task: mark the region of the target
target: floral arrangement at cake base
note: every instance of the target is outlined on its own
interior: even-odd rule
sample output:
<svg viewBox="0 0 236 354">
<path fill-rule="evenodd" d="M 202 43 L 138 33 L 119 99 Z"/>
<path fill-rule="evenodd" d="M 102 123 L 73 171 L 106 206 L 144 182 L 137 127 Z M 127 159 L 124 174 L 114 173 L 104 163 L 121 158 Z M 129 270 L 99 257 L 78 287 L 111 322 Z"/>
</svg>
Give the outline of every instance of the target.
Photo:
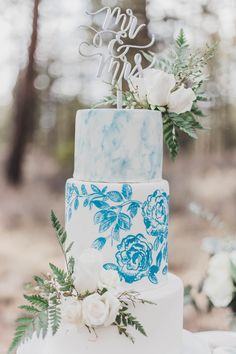
<svg viewBox="0 0 236 354">
<path fill-rule="evenodd" d="M 23 343 L 27 340 L 31 339 L 34 333 L 39 337 L 45 338 L 49 331 L 54 335 L 57 333 L 62 323 L 67 326 L 86 327 L 90 333 L 93 332 L 97 337 L 96 328 L 103 327 L 113 326 L 117 327 L 119 334 L 124 335 L 134 343 L 134 339 L 129 332 L 128 327 L 132 327 L 145 336 L 147 335 L 143 326 L 136 317 L 132 315 L 131 307 L 138 303 L 155 305 L 155 303 L 141 298 L 139 293 L 135 291 L 123 291 L 120 278 L 117 272 L 111 269 L 107 270 L 102 267 L 104 261 L 101 254 L 98 250 L 92 248 L 85 251 L 81 254 L 77 261 L 71 256 L 68 259 L 68 254 L 73 246 L 73 242 L 67 245 L 67 235 L 53 211 L 51 215 L 52 224 L 56 232 L 56 236 L 64 256 L 66 265 L 66 270 L 61 269 L 50 263 L 50 273 L 34 277 L 34 283 L 27 286 L 31 293 L 24 296 L 28 303 L 19 307 L 26 312 L 25 316 L 18 318 L 15 335 L 9 349 L 8 354 L 12 353 Z"/>
</svg>

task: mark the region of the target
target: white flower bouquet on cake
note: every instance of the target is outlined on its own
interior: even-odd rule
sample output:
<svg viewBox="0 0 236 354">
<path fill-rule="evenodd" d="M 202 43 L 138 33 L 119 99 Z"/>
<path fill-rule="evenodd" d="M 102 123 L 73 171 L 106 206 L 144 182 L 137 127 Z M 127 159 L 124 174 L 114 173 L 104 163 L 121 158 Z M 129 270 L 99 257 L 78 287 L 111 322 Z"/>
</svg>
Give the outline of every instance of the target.
<svg viewBox="0 0 236 354">
<path fill-rule="evenodd" d="M 204 84 L 208 78 L 205 68 L 208 62 L 215 55 L 216 45 L 208 46 L 204 49 L 191 50 L 187 41 L 184 31 L 181 29 L 177 38 L 173 46 L 164 55 L 151 52 L 142 52 L 143 55 L 150 64 L 147 68 L 141 69 L 139 73 L 131 74 L 127 78 L 129 90 L 122 92 L 122 104 L 124 108 L 133 109 L 145 109 L 156 110 L 162 112 L 164 131 L 164 139 L 173 160 L 177 156 L 179 147 L 178 140 L 179 130 L 192 138 L 197 139 L 196 131 L 204 128 L 200 120 L 204 115 L 199 104 L 200 102 L 208 101 L 204 91 Z M 117 105 L 117 98 L 116 94 L 117 88 L 115 84 L 112 89 L 114 94 L 106 97 L 97 106 L 105 104 Z"/>
<path fill-rule="evenodd" d="M 120 278 L 117 272 L 113 270 L 105 270 L 103 267 L 103 261 L 101 253 L 97 250 L 93 249 L 88 249 L 81 254 L 77 261 L 71 256 L 68 258 L 68 254 L 73 246 L 73 242 L 67 245 L 67 235 L 53 211 L 51 215 L 52 224 L 56 232 L 57 239 L 63 253 L 66 265 L 66 270 L 61 269 L 50 263 L 50 268 L 51 272 L 46 275 L 35 276 L 34 281 L 29 288 L 29 294 L 24 296 L 28 303 L 19 307 L 27 314 L 25 316 L 18 318 L 15 335 L 8 352 L 12 353 L 23 343 L 34 335 L 45 337 L 49 330 L 54 335 L 57 333 L 62 322 L 66 327 L 74 326 L 78 328 L 85 327 L 96 335 L 96 328 L 101 327 L 116 326 L 120 334 L 125 336 L 134 342 L 133 336 L 129 333 L 128 328 L 130 326 L 146 336 L 145 329 L 135 316 L 134 318 L 129 308 L 137 303 L 156 305 L 152 302 L 141 298 L 139 293 L 135 291 L 124 291 L 122 288 Z"/>
</svg>

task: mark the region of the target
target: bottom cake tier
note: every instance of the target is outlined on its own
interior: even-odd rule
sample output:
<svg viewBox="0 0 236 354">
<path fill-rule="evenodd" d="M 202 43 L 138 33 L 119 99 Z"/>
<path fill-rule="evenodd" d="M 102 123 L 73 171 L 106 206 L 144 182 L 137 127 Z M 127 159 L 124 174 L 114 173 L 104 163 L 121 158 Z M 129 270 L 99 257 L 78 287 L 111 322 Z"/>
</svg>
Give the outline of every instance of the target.
<svg viewBox="0 0 236 354">
<path fill-rule="evenodd" d="M 134 344 L 124 336 L 119 335 L 117 328 L 112 326 L 105 328 L 100 328 L 96 329 L 97 337 L 86 329 L 67 328 L 62 324 L 60 331 L 54 336 L 49 335 L 43 340 L 35 338 L 21 346 L 18 350 L 17 354 L 92 354 L 98 353 L 107 354 L 129 353 L 130 354 L 143 354 L 144 350 L 150 354 L 182 354 L 183 311 L 183 285 L 181 280 L 173 274 L 169 274 L 167 283 L 160 286 L 155 290 L 142 292 L 141 297 L 156 303 L 156 305 L 141 304 L 136 306 L 133 312 L 143 325 L 148 336 L 146 337 L 135 331 L 131 332 L 135 339 Z"/>
</svg>

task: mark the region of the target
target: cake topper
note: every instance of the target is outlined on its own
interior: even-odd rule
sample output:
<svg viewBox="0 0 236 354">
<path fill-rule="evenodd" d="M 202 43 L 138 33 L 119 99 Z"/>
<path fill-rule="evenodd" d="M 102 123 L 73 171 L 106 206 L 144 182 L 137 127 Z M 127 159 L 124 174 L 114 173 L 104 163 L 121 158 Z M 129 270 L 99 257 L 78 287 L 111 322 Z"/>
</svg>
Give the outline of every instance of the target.
<svg viewBox="0 0 236 354">
<path fill-rule="evenodd" d="M 129 41 L 133 41 L 147 24 L 138 24 L 138 20 L 131 9 L 126 9 L 124 14 L 119 6 L 112 9 L 109 7 L 104 7 L 94 12 L 85 11 L 87 15 L 94 16 L 101 14 L 105 14 L 105 16 L 101 29 L 97 29 L 92 26 L 83 25 L 79 28 L 91 31 L 93 35 L 92 42 L 83 41 L 79 47 L 79 53 L 85 57 L 99 57 L 97 72 L 97 77 L 102 79 L 106 73 L 111 75 L 110 83 L 117 86 L 117 108 L 122 108 L 122 84 L 123 80 L 128 81 L 130 77 L 136 75 L 142 77 L 142 69 L 143 54 L 142 50 L 151 47 L 155 41 L 154 34 L 146 45 L 140 45 L 125 43 Z M 133 57 L 133 65 L 128 59 L 130 48 L 137 50 L 136 54 Z M 155 64 L 155 59 L 147 67 L 151 67 Z M 105 43 L 107 46 L 108 51 L 104 51 Z M 112 38 L 107 42 L 107 37 Z M 91 48 L 93 51 L 91 54 Z"/>
</svg>

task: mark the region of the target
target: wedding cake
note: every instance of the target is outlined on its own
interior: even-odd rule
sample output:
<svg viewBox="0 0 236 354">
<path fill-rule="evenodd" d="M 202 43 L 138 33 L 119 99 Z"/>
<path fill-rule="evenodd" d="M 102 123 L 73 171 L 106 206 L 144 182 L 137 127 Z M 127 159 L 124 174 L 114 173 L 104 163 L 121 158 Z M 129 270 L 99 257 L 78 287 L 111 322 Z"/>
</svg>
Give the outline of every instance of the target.
<svg viewBox="0 0 236 354">
<path fill-rule="evenodd" d="M 151 354 L 157 353 L 166 354 L 180 354 L 182 349 L 183 295 L 183 286 L 181 280 L 174 275 L 168 273 L 168 237 L 169 191 L 168 182 L 162 179 L 163 134 L 161 113 L 156 111 L 137 110 L 96 109 L 94 110 L 78 110 L 76 120 L 75 151 L 75 163 L 74 178 L 69 179 L 66 184 L 66 228 L 69 241 L 75 242 L 71 251 L 77 263 L 82 253 L 90 248 L 102 253 L 104 262 L 103 266 L 107 273 L 111 269 L 117 272 L 124 290 L 134 290 L 140 293 L 141 297 L 154 302 L 156 306 L 137 304 L 134 311 L 147 332 L 147 336 L 136 334 L 134 344 L 123 337 L 112 327 L 97 328 L 97 340 L 84 328 L 79 330 L 62 324 L 61 328 L 55 336 L 45 337 L 42 354 L 72 354 L 81 353 L 85 354 L 119 352 L 143 353 L 144 348 Z M 19 350 L 18 354 L 33 353 L 30 341 Z M 91 252 L 88 263 L 93 261 Z"/>
<path fill-rule="evenodd" d="M 117 105 L 116 109 L 98 109 L 78 110 L 76 118 L 74 176 L 66 181 L 65 202 L 65 230 L 53 211 L 51 215 L 52 225 L 65 260 L 65 266 L 63 270 L 50 263 L 50 271 L 47 275 L 34 276 L 30 294 L 25 295 L 26 304 L 20 307 L 28 314 L 18 319 L 14 338 L 9 349 L 9 354 L 15 353 L 16 348 L 18 354 L 81 354 L 130 352 L 128 354 L 142 354 L 145 348 L 150 354 L 182 354 L 186 340 L 182 341 L 183 327 L 183 284 L 179 278 L 168 272 L 169 185 L 167 181 L 162 179 L 163 136 L 173 160 L 178 152 L 178 132 L 181 131 L 196 139 L 196 130 L 203 128 L 198 119 L 203 114 L 197 102 L 205 100 L 201 86 L 205 80 L 204 66 L 215 50 L 208 46 L 205 51 L 190 51 L 182 29 L 168 58 L 159 58 L 151 52 L 145 54 L 140 50 L 153 46 L 154 36 L 145 46 L 127 44 L 124 38 L 133 41 L 146 24 L 139 24 L 130 8 L 123 13 L 120 8 L 105 7 L 89 15 L 106 15 L 100 31 L 91 26 L 87 28 L 94 33 L 92 44 L 81 42 L 80 53 L 87 57 L 99 56 L 98 77 L 102 77 L 105 67 L 111 76 L 112 94 L 105 98 L 103 104 Z M 128 53 L 131 47 L 137 51 L 133 58 L 133 65 L 129 62 Z M 108 54 L 104 55 L 103 40 L 111 36 L 108 46 Z M 151 62 L 146 68 L 142 67 L 142 57 Z M 122 91 L 122 84 L 125 79 L 128 89 Z M 87 53 L 88 48 L 93 48 L 97 53 Z"/>
</svg>

